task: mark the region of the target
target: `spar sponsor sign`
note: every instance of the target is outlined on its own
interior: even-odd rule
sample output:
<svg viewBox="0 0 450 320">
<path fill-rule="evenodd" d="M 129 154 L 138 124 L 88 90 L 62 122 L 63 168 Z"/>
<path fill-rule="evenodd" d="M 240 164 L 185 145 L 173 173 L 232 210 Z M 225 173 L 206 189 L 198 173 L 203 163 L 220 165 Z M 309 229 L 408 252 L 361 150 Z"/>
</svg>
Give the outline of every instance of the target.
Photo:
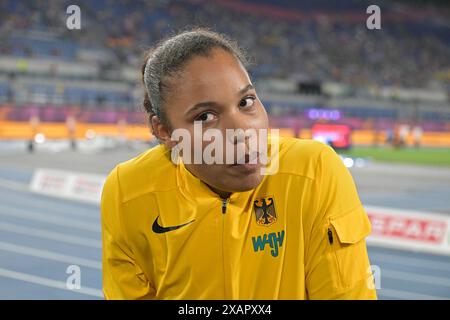
<svg viewBox="0 0 450 320">
<path fill-rule="evenodd" d="M 90 174 L 68 171 L 49 169 L 39 169 L 34 172 L 34 174 L 29 188 L 34 192 L 41 194 L 91 203 L 98 204 L 100 203 L 102 189 L 106 177 L 101 175 Z"/>
<path fill-rule="evenodd" d="M 372 231 L 370 235 L 367 239 L 367 243 L 376 245 L 434 253 L 450 255 L 450 215 L 444 215 L 423 211 L 402 210 L 398 209 L 379 207 L 365 206 L 368 215 L 372 226 Z"/>
</svg>

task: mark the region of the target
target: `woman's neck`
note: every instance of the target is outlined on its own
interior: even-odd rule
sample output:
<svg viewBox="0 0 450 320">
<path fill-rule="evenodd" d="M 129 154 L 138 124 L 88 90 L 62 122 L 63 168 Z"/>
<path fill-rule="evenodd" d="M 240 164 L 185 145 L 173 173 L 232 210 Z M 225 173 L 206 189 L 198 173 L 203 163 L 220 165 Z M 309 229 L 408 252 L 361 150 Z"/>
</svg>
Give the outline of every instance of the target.
<svg viewBox="0 0 450 320">
<path fill-rule="evenodd" d="M 208 187 L 214 192 L 219 195 L 222 199 L 226 199 L 229 198 L 232 193 L 230 192 L 223 191 L 215 188 L 207 184 Z"/>
</svg>

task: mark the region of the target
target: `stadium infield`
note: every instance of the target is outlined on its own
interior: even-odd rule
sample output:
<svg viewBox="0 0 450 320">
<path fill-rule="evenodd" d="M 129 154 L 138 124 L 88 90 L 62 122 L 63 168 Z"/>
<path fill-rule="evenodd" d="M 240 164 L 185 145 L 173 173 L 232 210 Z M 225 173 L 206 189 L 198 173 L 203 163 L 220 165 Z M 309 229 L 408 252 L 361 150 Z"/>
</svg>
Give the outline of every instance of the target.
<svg viewBox="0 0 450 320">
<path fill-rule="evenodd" d="M 422 165 L 441 166 L 450 167 L 450 148 L 439 148 L 421 147 L 417 148 L 413 147 L 406 147 L 398 149 L 382 146 L 376 147 L 356 146 L 348 151 L 344 151 L 341 153 L 354 157 L 360 157 L 382 162 L 399 163 Z"/>
</svg>

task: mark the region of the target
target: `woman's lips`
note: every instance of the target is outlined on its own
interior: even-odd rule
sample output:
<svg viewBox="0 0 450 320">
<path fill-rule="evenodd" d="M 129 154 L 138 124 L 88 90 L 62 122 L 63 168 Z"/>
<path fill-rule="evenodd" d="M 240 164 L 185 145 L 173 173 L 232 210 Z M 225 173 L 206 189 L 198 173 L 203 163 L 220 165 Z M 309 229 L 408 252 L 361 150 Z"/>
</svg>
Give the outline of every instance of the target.
<svg viewBox="0 0 450 320">
<path fill-rule="evenodd" d="M 235 169 L 241 172 L 246 173 L 250 173 L 255 170 L 260 166 L 259 161 L 259 157 L 258 153 L 254 153 L 250 155 L 248 154 L 245 155 L 244 159 L 241 160 L 236 163 L 229 165 L 230 168 Z"/>
<path fill-rule="evenodd" d="M 246 154 L 244 157 L 239 159 L 236 163 L 230 165 L 233 166 L 244 165 L 251 164 L 249 165 L 258 164 L 259 160 L 259 156 L 258 152 L 255 152 L 251 154 Z"/>
</svg>

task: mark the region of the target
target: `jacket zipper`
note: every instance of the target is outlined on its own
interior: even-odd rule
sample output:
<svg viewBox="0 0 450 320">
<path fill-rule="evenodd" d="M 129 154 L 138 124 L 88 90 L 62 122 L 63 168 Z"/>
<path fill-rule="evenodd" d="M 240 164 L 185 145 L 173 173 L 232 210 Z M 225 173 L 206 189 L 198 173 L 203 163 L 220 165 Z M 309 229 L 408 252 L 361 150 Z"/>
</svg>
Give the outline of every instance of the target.
<svg viewBox="0 0 450 320">
<path fill-rule="evenodd" d="M 225 217 L 227 206 L 228 199 L 222 199 L 222 265 L 223 269 L 224 285 L 224 299 L 228 299 L 227 288 L 227 276 L 226 272 L 225 255 L 225 245 L 224 240 L 225 226 Z"/>
<path fill-rule="evenodd" d="M 328 228 L 328 233 L 327 231 L 328 235 L 328 239 L 331 246 L 333 243 L 333 236 L 331 228 Z"/>
<path fill-rule="evenodd" d="M 222 214 L 225 214 L 226 213 L 227 203 L 228 199 L 222 199 Z"/>
</svg>

